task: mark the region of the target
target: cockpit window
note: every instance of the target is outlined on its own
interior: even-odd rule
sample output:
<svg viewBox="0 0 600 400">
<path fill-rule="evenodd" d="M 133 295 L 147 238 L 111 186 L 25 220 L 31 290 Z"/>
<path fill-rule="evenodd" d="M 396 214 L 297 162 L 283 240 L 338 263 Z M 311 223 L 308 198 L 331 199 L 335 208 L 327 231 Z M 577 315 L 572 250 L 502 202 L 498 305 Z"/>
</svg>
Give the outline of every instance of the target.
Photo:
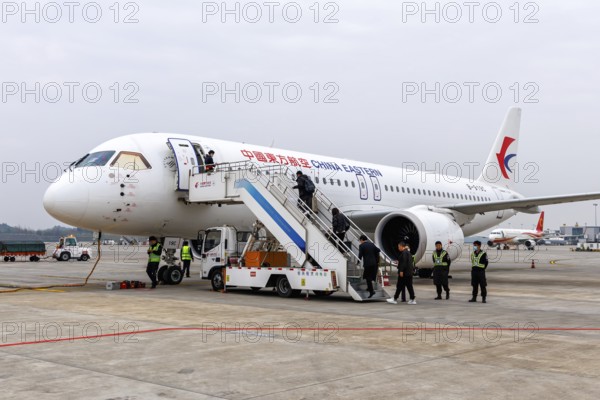
<svg viewBox="0 0 600 400">
<path fill-rule="evenodd" d="M 115 151 L 100 151 L 102 152 L 97 152 L 89 154 L 83 158 L 75 164 L 75 168 L 89 167 L 98 166 L 105 166 L 115 153 Z"/>
<path fill-rule="evenodd" d="M 142 154 L 133 152 L 124 151 L 119 153 L 115 160 L 111 163 L 111 167 L 115 167 L 124 169 L 135 170 L 144 170 L 151 169 L 151 166 Z"/>
</svg>

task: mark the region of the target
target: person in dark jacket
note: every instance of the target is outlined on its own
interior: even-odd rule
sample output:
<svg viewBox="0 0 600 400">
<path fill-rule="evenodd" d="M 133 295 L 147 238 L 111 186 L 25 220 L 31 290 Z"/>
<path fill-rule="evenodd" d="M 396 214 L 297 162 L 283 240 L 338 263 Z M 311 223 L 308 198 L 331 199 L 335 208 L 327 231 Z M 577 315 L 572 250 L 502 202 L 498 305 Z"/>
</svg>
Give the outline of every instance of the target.
<svg viewBox="0 0 600 400">
<path fill-rule="evenodd" d="M 433 280 L 435 287 L 436 285 L 437 296 L 434 300 L 442 300 L 442 287 L 446 294 L 446 299 L 449 299 L 450 293 L 448 282 L 449 271 L 451 263 L 451 260 L 447 252 L 444 250 L 441 241 L 435 242 L 436 249 L 432 255 L 434 268 L 433 269 Z"/>
<path fill-rule="evenodd" d="M 472 269 L 471 272 L 471 284 L 473 288 L 472 295 L 472 299 L 468 302 L 476 302 L 479 286 L 481 289 L 482 303 L 486 303 L 487 292 L 486 269 L 489 263 L 486 252 L 481 249 L 481 242 L 476 240 L 473 244 L 474 250 L 471 256 Z"/>
<path fill-rule="evenodd" d="M 205 171 L 208 172 L 214 170 L 214 168 L 215 166 L 213 157 L 215 153 L 213 150 L 210 150 L 206 156 L 205 157 L 204 163 L 205 165 Z"/>
<path fill-rule="evenodd" d="M 349 222 L 346 216 L 341 213 L 338 208 L 332 208 L 332 229 L 335 235 L 336 235 L 340 242 L 344 242 L 346 234 L 350 226 Z"/>
<path fill-rule="evenodd" d="M 313 209 L 312 208 L 313 193 L 306 191 L 306 181 L 310 179 L 307 175 L 303 174 L 301 171 L 297 171 L 296 175 L 297 177 L 296 181 L 297 185 L 292 188 L 294 189 L 298 189 L 300 198 L 306 205 L 309 209 Z"/>
<path fill-rule="evenodd" d="M 361 235 L 360 242 L 358 258 L 363 261 L 363 270 L 364 268 L 363 278 L 366 280 L 370 298 L 376 293 L 373 288 L 373 283 L 377 278 L 378 268 L 379 264 L 380 250 L 376 245 L 369 241 L 365 235 Z"/>
<path fill-rule="evenodd" d="M 397 245 L 400 252 L 398 260 L 398 279 L 396 291 L 393 299 L 389 299 L 386 301 L 392 304 L 396 304 L 401 292 L 406 288 L 408 291 L 410 298 L 408 304 L 413 305 L 417 304 L 413 286 L 413 281 L 414 265 L 412 256 L 405 242 L 401 242 Z"/>
</svg>

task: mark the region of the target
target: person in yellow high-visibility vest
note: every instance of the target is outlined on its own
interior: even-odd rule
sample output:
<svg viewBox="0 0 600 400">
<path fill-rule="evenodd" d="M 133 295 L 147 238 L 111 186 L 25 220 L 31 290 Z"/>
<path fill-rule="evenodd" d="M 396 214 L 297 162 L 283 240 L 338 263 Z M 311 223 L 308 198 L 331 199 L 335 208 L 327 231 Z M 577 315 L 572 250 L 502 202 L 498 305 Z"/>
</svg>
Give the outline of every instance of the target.
<svg viewBox="0 0 600 400">
<path fill-rule="evenodd" d="M 480 241 L 475 241 L 473 244 L 473 251 L 471 254 L 471 262 L 472 266 L 471 275 L 471 284 L 473 288 L 472 297 L 468 302 L 476 302 L 479 286 L 481 289 L 482 303 L 486 303 L 487 291 L 486 269 L 489 263 L 486 252 L 481 249 L 482 245 Z"/>
<path fill-rule="evenodd" d="M 188 241 L 184 241 L 180 252 L 180 259 L 182 260 L 183 264 L 183 270 L 182 274 L 189 278 L 190 276 L 190 265 L 194 258 Z"/>
<path fill-rule="evenodd" d="M 434 267 L 433 274 L 433 281 L 436 288 L 437 296 L 435 300 L 442 300 L 442 288 L 444 289 L 447 301 L 450 296 L 450 291 L 448 283 L 449 271 L 451 263 L 451 260 L 447 252 L 444 250 L 441 242 L 437 241 L 435 244 L 436 248 L 432 255 Z"/>
<path fill-rule="evenodd" d="M 157 278 L 157 273 L 160 262 L 161 261 L 162 247 L 155 236 L 151 236 L 149 239 L 149 247 L 147 251 L 148 255 L 147 273 L 152 282 L 152 289 L 156 288 L 158 283 Z"/>
</svg>

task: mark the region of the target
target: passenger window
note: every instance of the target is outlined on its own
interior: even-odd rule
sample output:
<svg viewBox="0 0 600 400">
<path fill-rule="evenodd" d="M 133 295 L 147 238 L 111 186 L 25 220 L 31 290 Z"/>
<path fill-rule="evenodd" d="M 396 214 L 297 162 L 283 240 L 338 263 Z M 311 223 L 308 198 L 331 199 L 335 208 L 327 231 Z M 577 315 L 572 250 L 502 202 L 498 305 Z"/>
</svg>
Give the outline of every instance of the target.
<svg viewBox="0 0 600 400">
<path fill-rule="evenodd" d="M 206 235 L 206 238 L 204 242 L 204 252 L 207 252 L 213 249 L 219 245 L 221 241 L 221 231 L 215 230 L 213 231 L 208 231 Z"/>
<path fill-rule="evenodd" d="M 323 180 L 323 184 L 326 185 L 327 185 L 327 180 L 325 177 Z"/>
<path fill-rule="evenodd" d="M 405 193 L 405 189 L 406 188 L 402 187 L 402 193 Z"/>
<path fill-rule="evenodd" d="M 341 180 L 338 179 L 337 182 L 338 186 L 341 186 Z"/>
<path fill-rule="evenodd" d="M 348 187 L 348 181 L 346 180 L 343 182 L 345 183 L 345 187 Z"/>
<path fill-rule="evenodd" d="M 419 188 L 417 191 L 419 195 L 421 195 L 421 191 Z"/>
<path fill-rule="evenodd" d="M 330 180 L 331 185 L 332 185 L 336 184 L 334 183 L 334 179 L 332 177 Z"/>
<path fill-rule="evenodd" d="M 384 188 L 387 193 L 388 190 L 388 185 L 384 185 Z"/>
<path fill-rule="evenodd" d="M 415 194 L 416 196 L 416 192 L 417 193 L 415 189 L 413 187 L 412 191 L 414 195 Z"/>
<path fill-rule="evenodd" d="M 115 167 L 124 169 L 137 170 L 135 171 L 151 169 L 150 165 L 142 154 L 133 152 L 123 151 L 125 152 L 120 152 L 116 159 L 111 163 L 111 167 Z"/>
<path fill-rule="evenodd" d="M 319 181 L 319 177 L 315 177 L 315 181 L 318 185 Z"/>
<path fill-rule="evenodd" d="M 353 181 L 352 180 L 351 184 L 354 189 L 355 187 L 355 182 Z"/>
</svg>

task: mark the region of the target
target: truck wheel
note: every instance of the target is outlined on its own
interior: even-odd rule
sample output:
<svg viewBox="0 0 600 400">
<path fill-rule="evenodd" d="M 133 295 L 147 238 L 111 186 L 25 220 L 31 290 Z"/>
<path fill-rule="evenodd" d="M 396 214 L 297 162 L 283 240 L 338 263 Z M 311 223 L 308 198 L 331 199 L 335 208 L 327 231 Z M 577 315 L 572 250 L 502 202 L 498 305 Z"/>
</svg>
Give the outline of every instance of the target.
<svg viewBox="0 0 600 400">
<path fill-rule="evenodd" d="M 85 254 L 83 254 L 80 258 L 79 260 L 85 262 L 87 262 L 89 259 L 90 258 L 89 255 Z"/>
<path fill-rule="evenodd" d="M 281 297 L 288 298 L 293 296 L 294 290 L 292 290 L 291 286 L 287 278 L 288 277 L 282 276 L 277 280 L 276 287 L 277 294 Z"/>
<path fill-rule="evenodd" d="M 34 262 L 39 262 L 40 261 L 40 257 L 36 256 L 34 256 Z"/>
<path fill-rule="evenodd" d="M 10 260 L 10 258 L 6 256 L 5 255 L 4 260 L 5 262 L 9 262 Z"/>
<path fill-rule="evenodd" d="M 10 262 L 15 262 L 16 260 L 16 258 L 14 257 L 10 257 Z"/>
<path fill-rule="evenodd" d="M 224 286 L 223 277 L 222 272 L 219 270 L 212 272 L 211 279 L 211 285 L 214 291 L 219 291 L 223 290 Z"/>
<path fill-rule="evenodd" d="M 172 266 L 170 267 L 169 267 L 165 275 L 168 276 L 169 284 L 176 285 L 180 284 L 183 279 L 183 274 L 181 270 L 178 266 Z"/>
<path fill-rule="evenodd" d="M 59 260 L 65 262 L 69 261 L 71 257 L 70 253 L 66 252 L 60 253 Z"/>
</svg>

